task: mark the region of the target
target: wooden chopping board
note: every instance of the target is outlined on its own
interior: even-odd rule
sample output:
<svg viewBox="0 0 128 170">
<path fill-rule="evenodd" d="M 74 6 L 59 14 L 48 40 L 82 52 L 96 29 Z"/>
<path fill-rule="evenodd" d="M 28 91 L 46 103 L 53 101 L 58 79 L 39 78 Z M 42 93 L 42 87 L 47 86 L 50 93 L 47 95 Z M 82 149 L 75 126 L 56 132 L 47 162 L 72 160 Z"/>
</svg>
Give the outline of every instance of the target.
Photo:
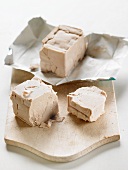
<svg viewBox="0 0 128 170">
<path fill-rule="evenodd" d="M 60 115 L 65 117 L 65 120 L 62 122 L 57 122 L 53 124 L 51 128 L 47 129 L 40 128 L 36 127 L 31 127 L 26 124 L 19 119 L 15 117 L 12 108 L 12 103 L 9 99 L 9 106 L 6 123 L 5 138 L 5 143 L 12 145 L 25 149 L 31 152 L 48 160 L 59 162 L 66 162 L 74 160 L 101 146 L 110 142 L 116 141 L 120 139 L 118 124 L 117 111 L 116 106 L 115 95 L 112 81 L 99 81 L 95 82 L 79 81 L 80 82 L 69 83 L 62 85 L 52 87 L 57 92 L 59 99 L 59 105 Z M 96 122 L 91 123 L 85 122 L 68 113 L 67 110 L 67 100 L 66 95 L 71 92 L 75 91 L 78 88 L 85 86 L 91 86 L 94 85 L 106 91 L 108 96 L 106 101 L 105 114 L 100 117 Z M 33 77 L 30 73 L 14 69 L 12 76 L 11 87 L 12 87 L 24 81 Z"/>
</svg>

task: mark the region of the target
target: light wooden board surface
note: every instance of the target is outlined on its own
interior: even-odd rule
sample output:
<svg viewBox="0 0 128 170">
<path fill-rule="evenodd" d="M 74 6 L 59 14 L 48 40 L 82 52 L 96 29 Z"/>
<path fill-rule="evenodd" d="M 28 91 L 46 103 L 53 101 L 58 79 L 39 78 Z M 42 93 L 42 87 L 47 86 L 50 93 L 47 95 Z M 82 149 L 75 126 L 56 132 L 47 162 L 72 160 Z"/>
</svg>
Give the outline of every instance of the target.
<svg viewBox="0 0 128 170">
<path fill-rule="evenodd" d="M 61 122 L 54 123 L 51 128 L 47 129 L 40 128 L 36 127 L 30 127 L 19 119 L 15 117 L 12 108 L 12 103 L 13 102 L 9 101 L 9 105 L 6 123 L 5 134 L 5 142 L 8 144 L 23 148 L 27 150 L 36 154 L 37 155 L 49 160 L 59 162 L 66 162 L 74 160 L 101 146 L 110 142 L 116 141 L 120 139 L 118 124 L 117 112 L 116 107 L 115 95 L 112 81 L 93 82 L 89 82 L 83 81 L 85 82 L 78 82 L 70 83 L 54 87 L 52 88 L 57 92 L 59 99 L 59 108 L 61 116 L 65 116 L 65 121 Z M 106 113 L 99 118 L 96 122 L 91 123 L 85 122 L 68 113 L 67 110 L 67 94 L 74 91 L 79 88 L 83 86 L 91 86 L 94 85 L 106 91 L 107 95 L 108 95 L 106 103 L 106 108 L 105 106 Z M 18 70 L 13 70 L 12 80 L 11 87 L 33 77 L 32 75 L 26 72 Z"/>
</svg>

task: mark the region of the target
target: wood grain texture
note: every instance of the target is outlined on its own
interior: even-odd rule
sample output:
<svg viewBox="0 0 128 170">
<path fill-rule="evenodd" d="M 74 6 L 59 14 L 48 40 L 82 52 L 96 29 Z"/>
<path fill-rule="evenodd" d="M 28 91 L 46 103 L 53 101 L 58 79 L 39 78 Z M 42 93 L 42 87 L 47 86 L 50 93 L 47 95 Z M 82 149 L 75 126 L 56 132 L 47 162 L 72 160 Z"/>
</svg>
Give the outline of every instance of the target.
<svg viewBox="0 0 128 170">
<path fill-rule="evenodd" d="M 53 124 L 51 128 L 47 129 L 40 128 L 36 127 L 30 127 L 19 119 L 15 117 L 12 108 L 12 103 L 10 99 L 9 106 L 6 123 L 5 138 L 5 142 L 8 144 L 23 148 L 40 156 L 48 160 L 59 162 L 66 162 L 74 160 L 101 146 L 110 142 L 116 141 L 120 139 L 118 124 L 115 96 L 113 87 L 113 83 L 110 81 L 102 81 L 96 82 L 78 81 L 80 82 L 69 83 L 52 87 L 57 92 L 59 99 L 59 108 L 61 116 L 65 116 L 65 120 L 62 122 L 57 122 Z M 85 86 L 91 86 L 94 85 L 106 91 L 108 96 L 106 101 L 105 114 L 100 117 L 97 121 L 92 123 L 86 122 L 77 118 L 77 117 L 72 115 L 67 112 L 67 94 L 74 91 L 78 88 Z M 23 71 L 17 70 L 13 70 L 12 80 L 11 87 L 33 77 L 31 74 Z"/>
</svg>

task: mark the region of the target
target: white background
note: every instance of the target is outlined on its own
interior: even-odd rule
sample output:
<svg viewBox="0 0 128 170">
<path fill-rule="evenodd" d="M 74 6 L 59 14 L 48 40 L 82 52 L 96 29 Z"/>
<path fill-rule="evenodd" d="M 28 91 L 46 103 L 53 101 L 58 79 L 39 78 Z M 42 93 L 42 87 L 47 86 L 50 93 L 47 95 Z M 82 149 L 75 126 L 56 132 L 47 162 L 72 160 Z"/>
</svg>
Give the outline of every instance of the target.
<svg viewBox="0 0 128 170">
<path fill-rule="evenodd" d="M 128 0 L 105 0 L 107 1 L 99 0 L 60 0 L 51 0 L 0 0 L 0 170 L 22 170 L 29 169 L 33 170 L 54 169 L 61 170 L 70 169 L 77 170 L 81 169 L 92 170 L 128 170 L 128 56 L 125 60 L 123 66 L 115 83 L 115 88 L 117 103 L 117 108 L 118 110 L 121 138 L 120 142 L 115 142 L 104 146 L 95 150 L 83 157 L 75 161 L 68 163 L 56 163 L 45 160 L 25 150 L 10 146 L 6 146 L 4 139 L 4 135 L 5 125 L 8 103 L 8 98 L 10 85 L 11 73 L 11 69 L 4 65 L 4 58 L 6 55 L 9 46 L 20 32 L 24 28 L 27 23 L 27 21 L 33 17 L 41 16 L 48 21 L 48 23 L 56 25 L 65 24 L 82 28 L 86 31 L 111 33 L 110 34 L 125 36 L 128 37 Z"/>
</svg>

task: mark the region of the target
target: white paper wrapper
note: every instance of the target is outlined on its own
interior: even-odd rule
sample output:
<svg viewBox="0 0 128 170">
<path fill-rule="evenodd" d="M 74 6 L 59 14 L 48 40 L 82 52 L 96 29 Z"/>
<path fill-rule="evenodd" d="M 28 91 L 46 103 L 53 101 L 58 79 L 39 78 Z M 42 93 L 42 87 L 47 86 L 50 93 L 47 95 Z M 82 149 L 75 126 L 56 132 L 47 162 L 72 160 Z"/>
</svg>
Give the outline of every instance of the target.
<svg viewBox="0 0 128 170">
<path fill-rule="evenodd" d="M 42 73 L 39 68 L 37 71 L 31 71 L 30 66 L 35 64 L 39 64 L 40 62 L 39 52 L 42 46 L 42 40 L 54 27 L 54 26 L 47 24 L 46 21 L 40 17 L 38 18 L 34 18 L 29 21 L 27 26 L 26 27 L 20 34 L 9 48 L 9 52 L 5 59 L 5 64 L 13 67 L 14 68 L 24 70 L 30 72 L 44 81 L 49 83 L 53 85 L 57 85 L 76 80 L 89 80 L 106 79 L 104 80 L 116 79 L 117 75 L 118 72 L 121 67 L 122 62 L 124 58 L 128 55 L 128 40 L 122 37 L 118 37 L 105 34 L 101 34 L 91 33 L 85 36 L 85 43 L 86 43 L 88 47 L 87 48 L 85 57 L 72 72 L 68 77 L 64 78 L 60 78 L 55 75 L 56 74 L 50 73 Z"/>
</svg>

